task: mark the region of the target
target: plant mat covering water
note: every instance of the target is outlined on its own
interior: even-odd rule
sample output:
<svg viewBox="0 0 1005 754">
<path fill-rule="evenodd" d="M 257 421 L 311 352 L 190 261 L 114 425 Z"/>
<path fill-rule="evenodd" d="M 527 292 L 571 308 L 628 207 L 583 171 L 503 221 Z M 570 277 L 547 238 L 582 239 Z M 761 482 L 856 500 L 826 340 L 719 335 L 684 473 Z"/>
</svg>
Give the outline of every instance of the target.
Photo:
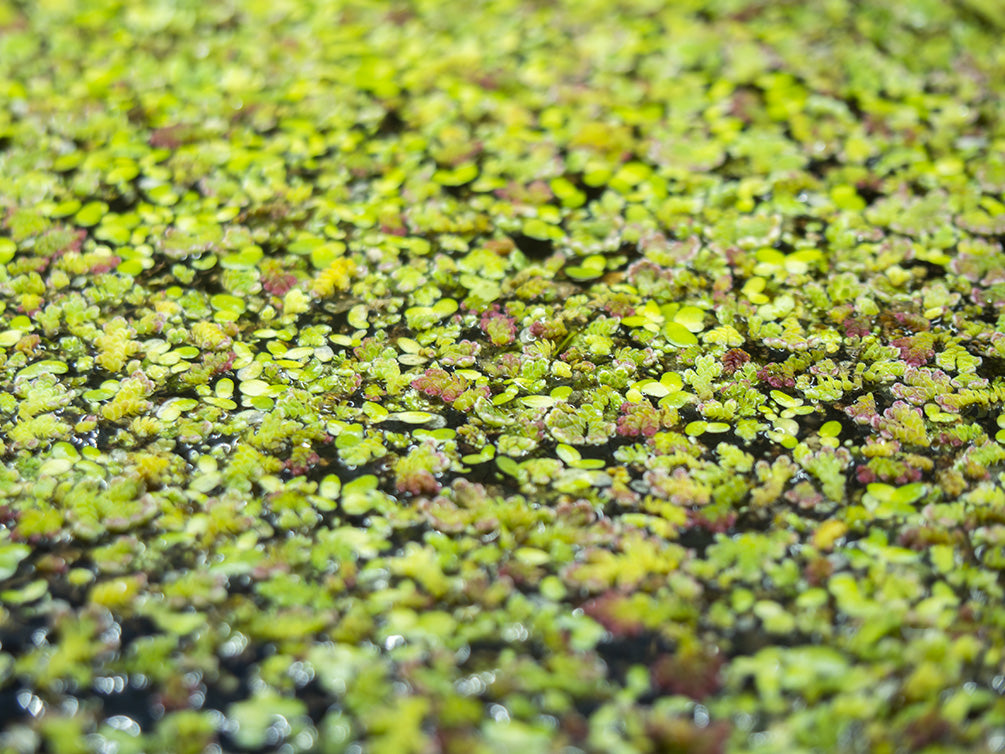
<svg viewBox="0 0 1005 754">
<path fill-rule="evenodd" d="M 0 0 L 0 752 L 375 752 L 990 752 L 1005 749 L 1005 253 L 1005 11 L 993 0 L 792 3 L 720 0 L 392 2 Z"/>
</svg>

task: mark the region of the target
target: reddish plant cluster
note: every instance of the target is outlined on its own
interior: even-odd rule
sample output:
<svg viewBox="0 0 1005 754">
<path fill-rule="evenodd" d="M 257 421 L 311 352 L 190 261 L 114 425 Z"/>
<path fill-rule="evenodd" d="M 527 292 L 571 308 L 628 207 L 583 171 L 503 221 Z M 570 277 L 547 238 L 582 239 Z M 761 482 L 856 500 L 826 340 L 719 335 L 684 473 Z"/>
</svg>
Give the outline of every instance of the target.
<svg viewBox="0 0 1005 754">
<path fill-rule="evenodd" d="M 661 655 L 651 669 L 652 682 L 656 687 L 668 693 L 684 695 L 696 700 L 700 701 L 717 692 L 721 687 L 720 671 L 724 663 L 723 655 L 697 646 L 696 648 L 680 649 L 674 654 Z"/>
<path fill-rule="evenodd" d="M 454 401 L 467 389 L 468 383 L 466 379 L 460 375 L 452 374 L 438 368 L 430 368 L 410 383 L 412 387 L 430 397 L 437 397 L 448 403 Z"/>
<path fill-rule="evenodd" d="M 726 375 L 732 375 L 744 365 L 751 360 L 750 355 L 742 349 L 738 348 L 734 348 L 729 350 L 723 355 L 722 360 L 723 370 Z"/>
<path fill-rule="evenodd" d="M 557 340 L 563 337 L 567 334 L 567 329 L 564 323 L 560 320 L 537 320 L 530 325 L 529 331 L 532 336 L 540 339 Z"/>
<path fill-rule="evenodd" d="M 494 311 L 483 313 L 479 325 L 482 331 L 486 334 L 493 345 L 500 346 L 508 345 L 514 341 L 517 330 L 514 318 Z"/>
<path fill-rule="evenodd" d="M 293 288 L 298 280 L 295 275 L 279 270 L 274 270 L 269 274 L 263 274 L 261 280 L 262 288 L 268 293 L 275 296 L 283 296 Z"/>
<path fill-rule="evenodd" d="M 398 492 L 409 493 L 413 495 L 432 494 L 438 493 L 441 487 L 433 473 L 426 469 L 417 469 L 409 472 L 407 475 L 403 474 L 398 475 L 395 484 Z"/>
<path fill-rule="evenodd" d="M 214 376 L 231 371 L 237 354 L 233 351 L 229 351 L 224 354 L 207 354 L 204 358 L 205 363 L 211 370 L 211 375 Z"/>
<path fill-rule="evenodd" d="M 321 459 L 319 455 L 315 452 L 311 451 L 306 453 L 295 453 L 294 456 L 284 461 L 283 468 L 293 477 L 306 475 L 309 471 L 320 463 Z"/>
<path fill-rule="evenodd" d="M 906 336 L 892 341 L 891 345 L 900 349 L 901 358 L 913 367 L 918 367 L 927 363 L 934 357 L 935 353 L 934 349 L 926 342 L 919 342 L 920 339 L 916 336 Z"/>
<path fill-rule="evenodd" d="M 728 532 L 735 524 L 737 519 L 737 514 L 731 511 L 723 515 L 713 515 L 697 510 L 689 510 L 687 514 L 689 527 L 713 534 L 720 534 Z"/>
<path fill-rule="evenodd" d="M 791 388 L 795 386 L 795 379 L 790 375 L 785 373 L 784 365 L 779 363 L 771 363 L 762 368 L 756 373 L 759 380 L 774 388 Z"/>
<path fill-rule="evenodd" d="M 121 257 L 114 255 L 104 257 L 100 257 L 91 265 L 90 272 L 96 274 L 105 274 L 115 269 L 121 262 Z"/>
<path fill-rule="evenodd" d="M 656 409 L 647 400 L 639 403 L 624 402 L 621 407 L 621 415 L 618 419 L 617 426 L 617 434 L 627 437 L 637 436 L 652 437 L 660 428 L 660 417 Z"/>
<path fill-rule="evenodd" d="M 862 318 L 856 317 L 849 317 L 842 322 L 846 337 L 853 338 L 851 337 L 863 338 L 871 333 L 868 322 Z"/>
</svg>

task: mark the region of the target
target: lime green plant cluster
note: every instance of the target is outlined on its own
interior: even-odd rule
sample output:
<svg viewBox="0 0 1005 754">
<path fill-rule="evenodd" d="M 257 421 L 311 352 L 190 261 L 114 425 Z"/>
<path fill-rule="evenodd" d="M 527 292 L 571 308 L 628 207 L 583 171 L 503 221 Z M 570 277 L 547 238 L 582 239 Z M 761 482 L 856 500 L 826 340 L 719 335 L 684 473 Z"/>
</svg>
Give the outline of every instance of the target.
<svg viewBox="0 0 1005 754">
<path fill-rule="evenodd" d="M 715 0 L 397 2 L 0 0 L 0 661 L 0 752 L 113 752 L 631 752 L 1000 751 L 1005 743 L 1005 335 L 1005 14 L 995 2 L 798 3 Z"/>
</svg>

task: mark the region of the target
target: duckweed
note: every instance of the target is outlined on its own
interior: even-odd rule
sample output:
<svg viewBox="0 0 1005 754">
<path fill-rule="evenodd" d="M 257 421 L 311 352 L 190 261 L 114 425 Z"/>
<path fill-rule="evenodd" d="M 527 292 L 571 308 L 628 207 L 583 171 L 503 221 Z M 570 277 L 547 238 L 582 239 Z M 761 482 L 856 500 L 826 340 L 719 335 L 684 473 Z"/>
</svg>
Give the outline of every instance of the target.
<svg viewBox="0 0 1005 754">
<path fill-rule="evenodd" d="M 1005 59 L 1000 42 L 1005 17 L 993 2 L 848 3 L 477 1 L 467 14 L 444 2 L 282 1 L 0 2 L 0 566 L 0 750 L 7 752 L 629 752 L 1000 751 L 1005 744 L 1003 578 L 1005 567 Z"/>
</svg>

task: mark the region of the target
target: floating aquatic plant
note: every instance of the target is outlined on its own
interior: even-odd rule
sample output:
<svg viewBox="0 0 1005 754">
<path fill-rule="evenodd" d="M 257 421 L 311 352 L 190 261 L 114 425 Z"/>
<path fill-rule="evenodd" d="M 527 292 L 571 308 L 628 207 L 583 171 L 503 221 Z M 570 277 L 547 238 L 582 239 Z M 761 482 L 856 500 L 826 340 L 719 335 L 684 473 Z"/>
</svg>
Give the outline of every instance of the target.
<svg viewBox="0 0 1005 754">
<path fill-rule="evenodd" d="M 995 750 L 1001 747 L 1001 571 L 1005 566 L 1005 371 L 1000 33 L 1005 17 L 988 2 L 780 8 L 753 3 L 480 3 L 475 14 L 448 13 L 438 2 L 397 7 L 371 3 L 0 3 L 0 329 L 0 675 L 5 751 L 507 751 Z"/>
</svg>

